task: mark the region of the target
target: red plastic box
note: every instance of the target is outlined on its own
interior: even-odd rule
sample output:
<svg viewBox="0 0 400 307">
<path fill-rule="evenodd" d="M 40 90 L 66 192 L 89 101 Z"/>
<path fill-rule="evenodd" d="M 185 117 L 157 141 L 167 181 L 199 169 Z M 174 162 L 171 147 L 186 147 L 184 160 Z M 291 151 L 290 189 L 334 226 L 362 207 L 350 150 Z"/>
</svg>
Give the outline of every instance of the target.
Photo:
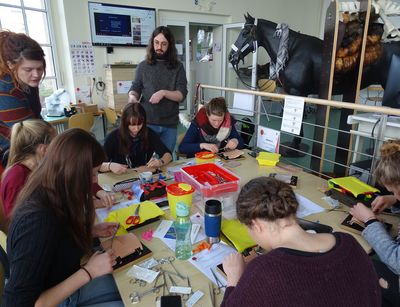
<svg viewBox="0 0 400 307">
<path fill-rule="evenodd" d="M 234 174 L 227 170 L 213 163 L 204 163 L 204 164 L 182 167 L 182 177 L 183 181 L 188 183 L 194 187 L 198 191 L 202 194 L 202 196 L 207 198 L 214 197 L 218 197 L 226 193 L 237 192 L 239 189 L 240 178 Z"/>
</svg>

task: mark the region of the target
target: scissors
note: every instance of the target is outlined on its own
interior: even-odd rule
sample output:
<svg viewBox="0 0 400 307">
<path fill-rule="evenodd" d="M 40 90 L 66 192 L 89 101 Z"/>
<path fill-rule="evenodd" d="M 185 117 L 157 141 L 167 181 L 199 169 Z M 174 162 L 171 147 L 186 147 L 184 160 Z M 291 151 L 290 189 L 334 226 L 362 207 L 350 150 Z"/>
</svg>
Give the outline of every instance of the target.
<svg viewBox="0 0 400 307">
<path fill-rule="evenodd" d="M 134 215 L 130 216 L 126 219 L 126 224 L 129 225 L 136 225 L 140 223 L 140 217 L 139 213 L 140 207 L 140 203 L 136 208 L 134 212 Z"/>
<path fill-rule="evenodd" d="M 168 264 L 174 261 L 176 259 L 172 256 L 167 256 L 169 257 L 165 257 L 158 260 L 159 264 L 163 264 L 168 263 Z"/>
<path fill-rule="evenodd" d="M 213 291 L 215 295 L 219 295 L 221 293 L 221 289 L 226 287 L 218 278 L 214 271 L 210 268 L 210 270 L 216 282 L 217 286 L 217 288 L 214 288 Z"/>
</svg>

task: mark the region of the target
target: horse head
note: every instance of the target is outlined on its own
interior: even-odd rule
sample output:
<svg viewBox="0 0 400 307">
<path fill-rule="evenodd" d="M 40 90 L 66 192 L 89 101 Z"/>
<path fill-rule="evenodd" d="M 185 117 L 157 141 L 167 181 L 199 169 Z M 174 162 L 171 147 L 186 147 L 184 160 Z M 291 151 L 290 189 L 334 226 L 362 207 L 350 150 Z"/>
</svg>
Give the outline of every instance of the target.
<svg viewBox="0 0 400 307">
<path fill-rule="evenodd" d="M 251 52 L 255 52 L 257 49 L 257 40 L 256 33 L 257 23 L 254 17 L 250 16 L 247 12 L 247 17 L 245 14 L 245 23 L 235 43 L 231 47 L 231 51 L 230 51 L 228 59 L 232 66 L 237 69 L 240 60 L 244 61 L 244 57 Z"/>
</svg>

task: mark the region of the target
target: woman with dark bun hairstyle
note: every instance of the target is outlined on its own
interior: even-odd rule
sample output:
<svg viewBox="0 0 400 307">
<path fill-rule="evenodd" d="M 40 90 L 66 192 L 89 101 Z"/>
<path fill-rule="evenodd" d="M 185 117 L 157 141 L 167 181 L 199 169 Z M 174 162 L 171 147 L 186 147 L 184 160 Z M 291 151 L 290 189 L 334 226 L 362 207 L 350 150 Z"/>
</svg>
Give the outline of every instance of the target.
<svg viewBox="0 0 400 307">
<path fill-rule="evenodd" d="M 34 40 L 28 36 L 22 33 L 16 33 L 8 31 L 0 31 L 0 156 L 2 157 L 9 147 L 10 130 L 13 124 L 31 118 L 40 118 L 41 106 L 39 98 L 39 85 L 45 74 L 46 65 L 44 52 L 40 45 Z M 4 158 L 3 165 L 7 162 Z"/>
<path fill-rule="evenodd" d="M 231 254 L 224 260 L 223 265 L 224 270 L 227 275 L 227 287 L 221 306 L 305 306 L 309 307 L 334 306 L 380 306 L 380 293 L 377 276 L 371 261 L 363 249 L 351 235 L 337 232 L 331 234 L 325 233 L 309 233 L 303 230 L 296 221 L 296 213 L 298 206 L 295 194 L 290 186 L 273 178 L 261 177 L 250 181 L 242 188 L 237 201 L 237 216 L 240 222 L 246 226 L 251 236 L 267 253 L 251 260 L 246 267 L 241 254 Z"/>
<path fill-rule="evenodd" d="M 379 277 L 379 283 L 382 287 L 383 301 L 383 306 L 400 306 L 399 280 L 400 276 L 400 247 L 399 243 L 400 235 L 400 231 L 395 241 L 387 231 L 383 223 L 378 220 L 376 215 L 389 207 L 393 213 L 400 213 L 400 140 L 390 140 L 382 145 L 380 151 L 381 155 L 381 159 L 374 173 L 377 181 L 384 185 L 387 190 L 393 194 L 389 195 L 379 196 L 373 201 L 370 209 L 360 203 L 353 207 L 350 212 L 354 217 L 364 223 L 366 227 L 362 235 L 374 249 L 380 260 L 373 260 Z"/>
</svg>

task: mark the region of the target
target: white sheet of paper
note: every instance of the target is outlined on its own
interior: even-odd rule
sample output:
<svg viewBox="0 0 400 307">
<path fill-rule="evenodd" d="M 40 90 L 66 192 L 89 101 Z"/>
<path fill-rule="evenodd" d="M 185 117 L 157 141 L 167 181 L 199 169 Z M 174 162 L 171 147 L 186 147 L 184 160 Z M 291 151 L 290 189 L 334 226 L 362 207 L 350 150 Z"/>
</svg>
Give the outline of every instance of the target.
<svg viewBox="0 0 400 307">
<path fill-rule="evenodd" d="M 322 207 L 316 204 L 305 197 L 297 193 L 296 194 L 296 198 L 299 204 L 296 215 L 297 217 L 302 218 L 315 213 L 319 213 L 324 211 L 326 210 Z"/>
<path fill-rule="evenodd" d="M 280 135 L 280 131 L 262 126 L 258 126 L 257 139 L 257 147 L 269 152 L 278 153 L 279 151 Z"/>
<path fill-rule="evenodd" d="M 158 272 L 144 268 L 140 267 L 136 265 L 133 265 L 126 273 L 126 275 L 132 278 L 134 278 L 146 281 L 148 283 L 152 283 L 160 272 Z"/>
<path fill-rule="evenodd" d="M 213 244 L 210 250 L 206 249 L 194 255 L 195 259 L 194 261 L 192 256 L 188 261 L 191 263 L 199 270 L 204 274 L 215 284 L 216 284 L 215 280 L 212 274 L 210 269 L 213 269 L 217 276 L 220 281 L 226 286 L 226 281 L 225 277 L 220 274 L 215 267 L 223 262 L 224 258 L 230 254 L 237 251 L 232 247 L 222 243 L 216 243 L 218 244 Z"/>
<path fill-rule="evenodd" d="M 123 80 L 121 81 L 116 81 L 117 83 L 117 94 L 126 94 L 128 93 L 130 88 L 132 84 L 132 80 L 128 80 L 128 81 Z"/>
<path fill-rule="evenodd" d="M 162 239 L 166 234 L 170 227 L 172 226 L 173 222 L 172 220 L 162 220 L 161 222 L 155 231 L 154 230 L 153 237 L 154 237 Z"/>
<path fill-rule="evenodd" d="M 229 111 L 234 114 L 248 115 L 253 116 L 254 110 L 254 96 L 249 94 L 238 93 L 234 93 L 233 107 L 234 108 Z"/>
<path fill-rule="evenodd" d="M 304 103 L 304 97 L 287 96 L 285 97 L 284 110 L 282 120 L 281 131 L 283 131 L 298 135 L 299 135 L 303 119 Z"/>
<path fill-rule="evenodd" d="M 177 50 L 177 54 L 179 55 L 183 55 L 183 44 L 175 44 L 175 46 Z"/>
</svg>

